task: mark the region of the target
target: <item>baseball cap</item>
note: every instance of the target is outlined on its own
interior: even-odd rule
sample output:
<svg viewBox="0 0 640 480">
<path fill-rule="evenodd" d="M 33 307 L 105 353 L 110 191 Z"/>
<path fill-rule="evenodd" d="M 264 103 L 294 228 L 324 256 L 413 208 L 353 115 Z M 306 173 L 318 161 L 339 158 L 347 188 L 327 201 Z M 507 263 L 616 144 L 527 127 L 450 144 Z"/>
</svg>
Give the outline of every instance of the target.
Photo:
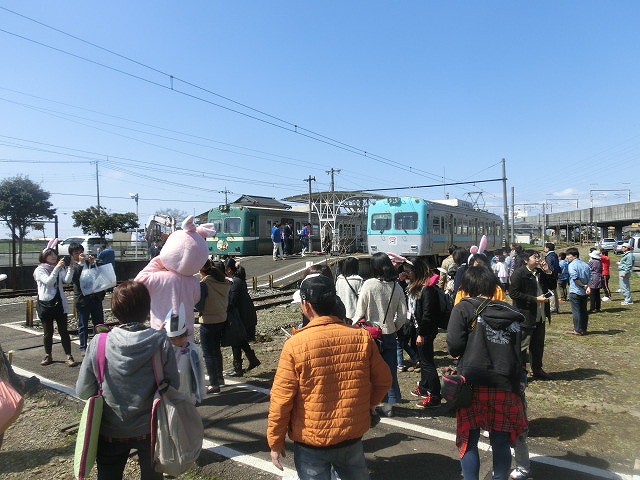
<svg viewBox="0 0 640 480">
<path fill-rule="evenodd" d="M 318 304 L 336 303 L 336 289 L 333 280 L 321 274 L 313 274 L 306 277 L 301 284 L 300 289 L 300 301 L 305 300 L 313 305 Z"/>
</svg>

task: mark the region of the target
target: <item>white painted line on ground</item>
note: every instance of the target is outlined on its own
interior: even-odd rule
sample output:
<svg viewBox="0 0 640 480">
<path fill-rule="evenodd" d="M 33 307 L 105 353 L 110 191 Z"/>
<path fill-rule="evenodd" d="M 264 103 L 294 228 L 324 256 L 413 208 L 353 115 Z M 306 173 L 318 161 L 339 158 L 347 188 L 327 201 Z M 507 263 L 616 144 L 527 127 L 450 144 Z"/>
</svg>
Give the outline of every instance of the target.
<svg viewBox="0 0 640 480">
<path fill-rule="evenodd" d="M 634 480 L 631 475 L 628 475 L 588 466 L 578 463 L 538 454 L 530 452 L 530 459 L 533 461 L 556 467 L 580 472 L 586 474 L 595 476 L 609 480 Z M 380 423 L 391 425 L 400 428 L 420 433 L 437 438 L 448 440 L 455 443 L 456 435 L 434 429 L 408 423 L 391 418 L 381 418 Z M 489 443 L 478 441 L 478 448 L 483 451 L 489 451 L 491 447 Z"/>
<path fill-rule="evenodd" d="M 640 474 L 630 475 L 614 472 L 569 461 L 530 452 L 531 460 L 540 463 L 559 468 L 576 471 L 608 480 L 640 480 Z M 456 434 L 453 434 L 391 418 L 380 418 L 382 423 L 455 443 Z M 270 396 L 270 389 L 253 385 L 241 381 L 225 378 L 225 385 L 235 386 Z M 77 398 L 74 390 L 56 382 L 39 376 L 43 384 Z M 41 335 L 41 333 L 21 326 L 19 321 L 0 325 L 18 330 Z M 258 462 L 264 462 L 274 469 L 265 471 L 282 475 L 270 462 L 265 462 L 254 457 L 246 456 L 253 461 L 246 464 L 264 470 L 257 466 Z M 16 373 L 28 377 L 35 374 L 14 366 Z M 490 451 L 490 444 L 483 442 L 478 442 L 478 448 L 483 451 Z M 216 453 L 235 460 L 235 456 L 228 456 L 216 451 Z M 238 455 L 245 456 L 241 453 L 228 448 L 229 452 L 234 452 Z M 217 448 L 221 445 L 210 442 Z"/>
<path fill-rule="evenodd" d="M 74 398 L 79 399 L 79 398 L 76 394 L 75 389 L 67 386 L 55 381 L 42 376 L 43 375 L 37 375 L 33 372 L 28 371 L 16 366 L 12 366 L 13 369 L 17 374 L 28 378 L 35 375 L 40 379 L 40 383 L 52 389 L 60 391 Z"/>
<path fill-rule="evenodd" d="M 35 336 L 42 336 L 43 332 L 41 330 L 31 329 L 33 328 L 23 326 L 23 321 L 17 322 L 11 322 L 3 324 L 0 324 L 0 327 L 6 327 L 15 330 L 31 334 Z M 78 345 L 80 344 L 79 340 L 80 339 L 76 337 L 75 339 L 71 338 L 71 343 Z M 55 333 L 52 338 L 60 341 L 61 337 L 56 333 Z"/>
<path fill-rule="evenodd" d="M 205 438 L 203 442 L 203 449 L 222 456 L 242 464 L 279 476 L 296 476 L 296 471 L 284 466 L 284 471 L 279 470 L 270 462 L 241 452 L 222 445 Z"/>
</svg>

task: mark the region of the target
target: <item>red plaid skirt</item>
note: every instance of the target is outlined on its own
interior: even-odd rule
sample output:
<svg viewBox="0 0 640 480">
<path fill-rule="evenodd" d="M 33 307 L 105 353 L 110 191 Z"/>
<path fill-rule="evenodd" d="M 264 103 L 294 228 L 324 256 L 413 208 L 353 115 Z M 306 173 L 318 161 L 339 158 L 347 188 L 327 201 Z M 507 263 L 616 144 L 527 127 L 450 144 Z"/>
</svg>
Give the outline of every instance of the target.
<svg viewBox="0 0 640 480">
<path fill-rule="evenodd" d="M 522 400 L 519 394 L 484 386 L 473 386 L 472 406 L 465 408 L 461 408 L 456 412 L 457 424 L 457 433 L 456 444 L 459 450 L 459 455 L 461 459 L 467 450 L 470 430 L 477 429 L 492 430 L 504 432 L 509 432 L 510 446 L 515 446 L 516 439 L 524 430 L 528 424 Z"/>
</svg>

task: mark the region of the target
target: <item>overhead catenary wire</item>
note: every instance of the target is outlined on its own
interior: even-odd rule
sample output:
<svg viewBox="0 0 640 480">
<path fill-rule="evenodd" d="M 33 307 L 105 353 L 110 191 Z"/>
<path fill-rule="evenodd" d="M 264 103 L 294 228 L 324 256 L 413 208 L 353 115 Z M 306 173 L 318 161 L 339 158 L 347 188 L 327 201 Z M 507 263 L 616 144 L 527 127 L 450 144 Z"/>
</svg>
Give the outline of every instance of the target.
<svg viewBox="0 0 640 480">
<path fill-rule="evenodd" d="M 138 61 L 44 23 L 4 7 L 0 7 L 4 10 L 91 46 L 164 76 L 168 78 L 170 84 L 166 85 L 152 80 L 68 51 L 1 28 L 0 31 L 5 33 L 76 58 L 117 72 L 148 83 L 227 110 L 270 125 L 346 151 L 361 156 L 372 159 L 381 163 L 403 169 L 412 173 L 432 178 L 439 178 L 438 175 L 413 167 L 341 141 L 302 126 L 297 123 L 286 120 L 225 96 L 169 73 L 162 71 L 143 62 Z M 265 117 L 261 118 L 184 91 L 174 87 L 176 81 L 212 95 Z"/>
</svg>

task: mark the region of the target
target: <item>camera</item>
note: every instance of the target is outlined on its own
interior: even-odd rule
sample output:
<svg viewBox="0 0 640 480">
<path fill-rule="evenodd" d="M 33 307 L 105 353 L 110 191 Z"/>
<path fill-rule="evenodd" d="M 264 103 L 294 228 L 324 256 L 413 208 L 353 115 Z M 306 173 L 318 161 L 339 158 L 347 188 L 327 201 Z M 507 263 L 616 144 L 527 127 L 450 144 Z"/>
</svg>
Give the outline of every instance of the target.
<svg viewBox="0 0 640 480">
<path fill-rule="evenodd" d="M 554 296 L 553 292 L 552 291 L 548 291 L 542 295 L 546 298 L 550 298 Z"/>
<path fill-rule="evenodd" d="M 71 257 L 67 255 L 63 257 L 64 265 L 68 267 L 69 266 L 71 261 Z"/>
</svg>

